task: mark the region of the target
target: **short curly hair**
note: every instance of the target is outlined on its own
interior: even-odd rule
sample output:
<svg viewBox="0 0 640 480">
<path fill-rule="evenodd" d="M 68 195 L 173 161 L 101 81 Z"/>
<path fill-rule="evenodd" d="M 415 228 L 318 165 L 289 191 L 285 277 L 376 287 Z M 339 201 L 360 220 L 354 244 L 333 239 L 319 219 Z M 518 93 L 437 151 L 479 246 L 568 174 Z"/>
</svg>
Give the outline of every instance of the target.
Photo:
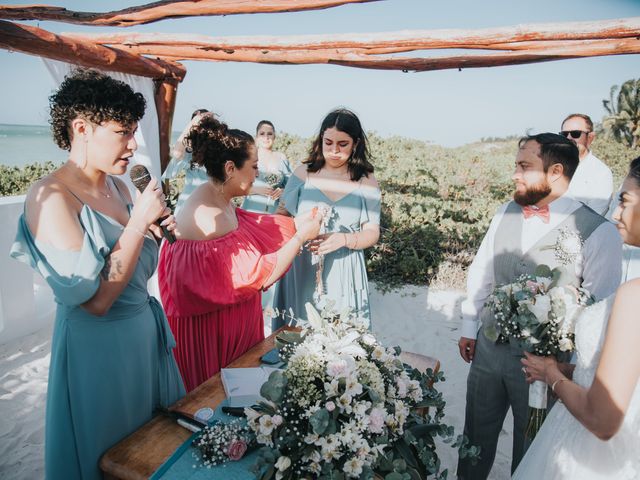
<svg viewBox="0 0 640 480">
<path fill-rule="evenodd" d="M 55 143 L 64 150 L 70 150 L 72 137 L 71 122 L 79 117 L 98 125 L 109 121 L 113 121 L 125 126 L 131 125 L 139 121 L 143 116 L 147 105 L 142 93 L 134 92 L 130 86 L 96 70 L 90 69 L 77 69 L 67 75 L 56 92 L 49 97 L 50 115 L 49 121 Z"/>
<path fill-rule="evenodd" d="M 205 116 L 199 123 L 193 126 L 185 139 L 185 147 L 192 152 L 191 166 L 203 166 L 206 170 L 208 176 L 223 182 L 225 181 L 224 165 L 229 160 L 233 162 L 236 168 L 242 168 L 249 155 L 249 147 L 255 144 L 252 136 L 241 130 L 228 128 L 226 124 L 220 121 L 213 116 Z"/>
</svg>

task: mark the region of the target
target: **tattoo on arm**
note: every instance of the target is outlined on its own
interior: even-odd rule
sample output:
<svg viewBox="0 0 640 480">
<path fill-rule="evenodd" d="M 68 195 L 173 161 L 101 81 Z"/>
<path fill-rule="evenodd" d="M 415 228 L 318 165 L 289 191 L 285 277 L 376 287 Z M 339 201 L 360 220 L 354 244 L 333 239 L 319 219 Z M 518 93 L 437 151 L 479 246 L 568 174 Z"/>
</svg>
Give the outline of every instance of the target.
<svg viewBox="0 0 640 480">
<path fill-rule="evenodd" d="M 101 272 L 102 278 L 107 281 L 115 281 L 118 277 L 122 275 L 123 271 L 122 261 L 117 258 L 113 259 L 111 255 L 106 258 L 105 264 Z"/>
</svg>

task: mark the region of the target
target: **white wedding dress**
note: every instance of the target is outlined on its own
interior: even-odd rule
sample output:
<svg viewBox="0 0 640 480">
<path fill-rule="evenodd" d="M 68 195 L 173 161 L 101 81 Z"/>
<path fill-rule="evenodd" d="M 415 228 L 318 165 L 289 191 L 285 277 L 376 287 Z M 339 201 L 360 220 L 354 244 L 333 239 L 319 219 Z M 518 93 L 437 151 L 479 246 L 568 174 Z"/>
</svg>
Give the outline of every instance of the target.
<svg viewBox="0 0 640 480">
<path fill-rule="evenodd" d="M 622 426 L 617 434 L 608 441 L 600 440 L 575 419 L 562 403 L 556 402 L 531 446 L 514 474 L 513 479 L 522 480 L 549 480 L 553 479 L 598 480 L 602 479 L 615 480 L 640 479 L 640 384 L 637 384 Z M 615 294 L 607 299 L 597 303 L 586 309 L 577 321 L 576 330 L 576 344 L 577 360 L 573 378 L 576 383 L 587 388 L 592 384 L 600 358 L 609 315 Z"/>
</svg>

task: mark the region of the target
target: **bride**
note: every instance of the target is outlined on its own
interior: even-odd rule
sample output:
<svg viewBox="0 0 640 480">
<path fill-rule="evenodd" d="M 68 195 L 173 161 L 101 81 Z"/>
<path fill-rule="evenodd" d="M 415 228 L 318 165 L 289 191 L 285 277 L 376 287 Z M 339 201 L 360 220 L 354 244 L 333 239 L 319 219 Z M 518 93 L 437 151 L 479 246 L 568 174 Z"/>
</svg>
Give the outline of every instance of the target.
<svg viewBox="0 0 640 480">
<path fill-rule="evenodd" d="M 640 319 L 640 278 L 622 284 L 614 295 L 588 308 L 577 322 L 576 333 L 577 362 L 572 381 L 562 374 L 555 359 L 527 354 L 522 361 L 527 381 L 542 380 L 549 384 L 559 399 L 514 475 L 513 479 L 578 479 L 583 480 L 608 479 L 640 479 L 640 388 L 637 383 L 640 373 Z M 640 247 L 640 156 L 631 162 L 630 170 L 621 189 L 620 202 L 613 216 L 624 243 Z"/>
</svg>

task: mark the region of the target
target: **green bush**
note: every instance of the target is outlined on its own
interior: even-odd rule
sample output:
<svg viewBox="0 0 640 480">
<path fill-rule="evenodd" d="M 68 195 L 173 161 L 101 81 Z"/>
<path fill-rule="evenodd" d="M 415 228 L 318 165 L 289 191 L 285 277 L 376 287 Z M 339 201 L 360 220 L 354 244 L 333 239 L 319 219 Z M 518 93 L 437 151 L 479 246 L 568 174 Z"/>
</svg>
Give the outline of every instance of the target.
<svg viewBox="0 0 640 480">
<path fill-rule="evenodd" d="M 9 166 L 0 165 L 0 196 L 4 196 L 21 195 L 26 194 L 29 187 L 34 182 L 55 170 L 59 166 L 49 161 L 45 163 L 36 163 L 27 165 L 23 167 Z"/>
<path fill-rule="evenodd" d="M 492 217 L 499 205 L 511 198 L 512 188 L 511 178 L 517 147 L 517 140 L 512 138 L 471 144 L 456 148 L 446 148 L 420 141 L 398 137 L 382 138 L 373 132 L 369 137 L 376 177 L 380 184 L 383 196 L 380 242 L 367 251 L 369 277 L 384 289 L 399 287 L 405 284 L 429 285 L 446 288 L 464 288 L 465 272 L 477 250 Z M 22 168 L 0 166 L 0 195 L 24 194 L 31 183 L 54 169 L 55 165 L 51 162 L 41 165 L 32 165 Z M 612 168 L 616 189 L 620 184 L 631 160 L 638 153 L 612 140 L 597 138 L 593 146 L 594 153 Z M 274 148 L 285 153 L 295 168 L 306 156 L 311 140 L 287 134 L 279 134 Z"/>
</svg>

